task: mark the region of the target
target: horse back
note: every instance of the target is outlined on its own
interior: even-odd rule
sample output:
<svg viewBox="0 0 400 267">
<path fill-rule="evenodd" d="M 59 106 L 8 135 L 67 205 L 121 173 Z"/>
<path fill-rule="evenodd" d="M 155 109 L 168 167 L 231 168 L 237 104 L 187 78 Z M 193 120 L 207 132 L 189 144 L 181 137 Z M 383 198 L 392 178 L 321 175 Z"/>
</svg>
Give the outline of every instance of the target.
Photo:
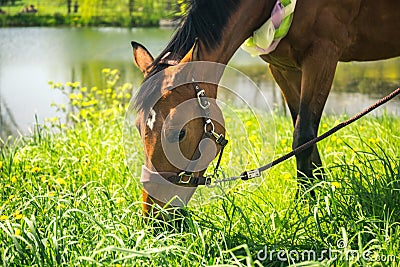
<svg viewBox="0 0 400 267">
<path fill-rule="evenodd" d="M 349 26 L 349 33 L 354 36 L 353 41 L 343 53 L 343 59 L 354 60 L 376 60 L 389 58 L 399 56 L 400 54 L 400 1 L 396 0 L 365 0 L 361 2 L 359 13 L 355 16 L 354 20 Z"/>
<path fill-rule="evenodd" d="M 322 40 L 334 43 L 339 51 L 340 56 L 339 61 L 365 61 L 385 59 L 400 56 L 400 0 L 298 0 L 291 28 L 287 36 L 278 47 L 276 51 L 270 55 L 263 57 L 266 61 L 271 62 L 281 61 L 279 59 L 289 60 L 290 57 L 297 62 L 289 65 L 301 65 L 301 58 L 307 53 L 307 49 L 316 43 Z"/>
</svg>

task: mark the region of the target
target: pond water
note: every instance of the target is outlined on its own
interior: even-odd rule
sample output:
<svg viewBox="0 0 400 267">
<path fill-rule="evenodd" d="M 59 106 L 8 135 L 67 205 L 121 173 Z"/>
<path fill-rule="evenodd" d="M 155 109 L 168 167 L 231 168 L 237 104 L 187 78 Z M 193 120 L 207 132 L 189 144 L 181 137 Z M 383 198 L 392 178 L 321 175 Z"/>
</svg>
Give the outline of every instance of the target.
<svg viewBox="0 0 400 267">
<path fill-rule="evenodd" d="M 5 127 L 17 128 L 24 133 L 28 132 L 35 121 L 35 115 L 41 123 L 47 117 L 52 117 L 56 115 L 55 109 L 50 106 L 51 102 L 61 103 L 66 101 L 61 94 L 49 88 L 48 81 L 64 83 L 68 81 L 81 81 L 84 86 L 95 86 L 101 81 L 101 69 L 106 68 L 118 68 L 121 72 L 123 82 L 133 82 L 134 87 L 138 87 L 142 78 L 141 74 L 132 63 L 132 51 L 130 45 L 131 39 L 143 43 L 155 56 L 161 51 L 173 33 L 173 29 L 143 28 L 126 29 L 122 28 L 86 28 L 82 29 L 68 28 L 0 28 L 0 126 L 4 132 Z M 325 109 L 325 113 L 332 114 L 355 114 L 374 102 L 378 98 L 383 96 L 400 86 L 400 58 L 385 61 L 362 63 L 341 63 L 338 68 L 332 92 Z M 283 103 L 278 88 L 273 81 L 265 63 L 257 58 L 252 58 L 244 52 L 239 50 L 229 64 L 240 70 L 251 78 L 260 87 L 263 94 L 272 106 L 278 109 L 282 109 Z M 239 89 L 251 105 L 263 108 L 264 103 L 260 101 L 260 92 L 252 90 L 247 90 L 245 82 Z M 379 111 L 400 115 L 400 98 L 398 97 Z"/>
</svg>

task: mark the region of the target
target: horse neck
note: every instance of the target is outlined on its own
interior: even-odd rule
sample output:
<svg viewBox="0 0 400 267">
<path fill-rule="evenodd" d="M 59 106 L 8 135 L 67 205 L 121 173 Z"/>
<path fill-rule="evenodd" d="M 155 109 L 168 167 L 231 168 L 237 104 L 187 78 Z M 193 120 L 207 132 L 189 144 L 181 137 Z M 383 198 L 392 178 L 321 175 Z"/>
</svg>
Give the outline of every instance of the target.
<svg viewBox="0 0 400 267">
<path fill-rule="evenodd" d="M 210 61 L 220 63 L 226 65 L 244 41 L 251 36 L 254 31 L 263 25 L 270 16 L 272 9 L 276 2 L 276 0 L 243 0 L 238 9 L 234 12 L 222 31 L 222 35 L 221 42 L 213 47 L 207 49 L 205 48 L 199 49 L 204 52 L 200 54 L 199 58 L 204 61 Z"/>
</svg>

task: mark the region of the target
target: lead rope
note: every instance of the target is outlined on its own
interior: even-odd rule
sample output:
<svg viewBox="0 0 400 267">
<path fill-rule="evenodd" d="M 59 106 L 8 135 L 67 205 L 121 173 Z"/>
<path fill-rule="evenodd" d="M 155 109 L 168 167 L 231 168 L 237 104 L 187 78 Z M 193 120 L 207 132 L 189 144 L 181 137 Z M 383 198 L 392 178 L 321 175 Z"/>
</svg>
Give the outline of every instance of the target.
<svg viewBox="0 0 400 267">
<path fill-rule="evenodd" d="M 335 133 L 341 129 L 347 126 L 369 113 L 382 105 L 386 103 L 395 97 L 400 94 L 400 88 L 397 89 L 385 97 L 379 100 L 375 103 L 363 111 L 357 114 L 351 118 L 339 124 L 323 134 L 317 137 L 298 147 L 290 152 L 267 164 L 255 169 L 243 172 L 240 176 L 234 176 L 220 179 L 216 179 L 213 183 L 206 186 L 210 187 L 214 187 L 221 183 L 241 179 L 245 181 L 253 178 L 260 177 L 262 172 L 288 159 L 309 148 L 313 145 Z M 221 153 L 217 165 L 218 166 L 221 159 Z M 214 170 L 214 177 L 216 174 L 218 170 Z"/>
</svg>

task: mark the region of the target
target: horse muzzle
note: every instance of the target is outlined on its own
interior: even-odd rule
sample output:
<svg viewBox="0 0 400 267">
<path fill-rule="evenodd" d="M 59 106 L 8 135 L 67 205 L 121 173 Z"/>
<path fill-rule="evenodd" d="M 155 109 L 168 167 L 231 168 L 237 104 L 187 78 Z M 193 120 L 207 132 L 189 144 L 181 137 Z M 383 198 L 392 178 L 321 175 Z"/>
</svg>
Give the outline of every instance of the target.
<svg viewBox="0 0 400 267">
<path fill-rule="evenodd" d="M 144 190 L 153 198 L 161 202 L 169 205 L 175 207 L 181 207 L 187 205 L 189 201 L 193 195 L 197 187 L 177 185 L 167 180 L 168 177 L 176 176 L 178 174 L 171 172 L 156 172 L 149 169 L 143 165 L 142 168 L 142 172 L 140 181 L 143 183 Z"/>
</svg>

